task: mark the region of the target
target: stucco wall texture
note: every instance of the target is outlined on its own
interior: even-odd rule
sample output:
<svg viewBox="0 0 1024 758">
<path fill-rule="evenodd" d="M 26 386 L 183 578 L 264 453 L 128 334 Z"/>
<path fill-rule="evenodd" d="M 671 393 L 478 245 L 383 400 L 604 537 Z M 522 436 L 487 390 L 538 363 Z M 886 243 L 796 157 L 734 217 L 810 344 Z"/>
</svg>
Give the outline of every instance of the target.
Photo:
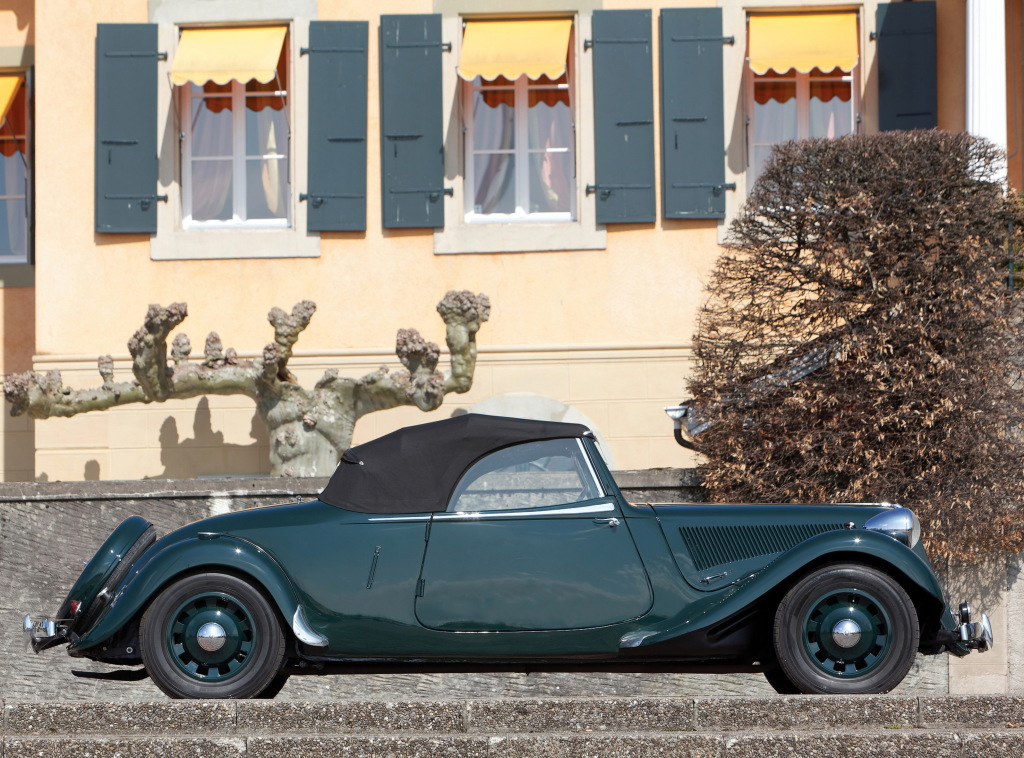
<svg viewBox="0 0 1024 758">
<path fill-rule="evenodd" d="M 308 386 L 329 366 L 356 377 L 384 363 L 398 368 L 393 352 L 395 330 L 411 326 L 443 345 L 443 325 L 433 308 L 448 289 L 469 289 L 490 296 L 493 316 L 479 333 L 480 359 L 472 392 L 453 397 L 432 415 L 404 408 L 365 417 L 356 430 L 357 443 L 404 425 L 439 418 L 496 395 L 525 391 L 557 400 L 584 412 L 607 439 L 617 467 L 691 466 L 695 459 L 672 442 L 671 424 L 660 409 L 684 397 L 702 293 L 727 232 L 727 222 L 662 220 L 653 223 L 608 226 L 604 249 L 513 253 L 436 254 L 430 229 L 384 229 L 381 224 L 377 29 L 381 13 L 436 13 L 453 0 L 386 0 L 372 7 L 347 0 L 292 2 L 318 19 L 367 19 L 369 24 L 367 231 L 320 234 L 318 256 L 200 260 L 152 260 L 150 235 L 96 234 L 93 229 L 95 28 L 98 23 L 142 23 L 223 9 L 224 21 L 271 12 L 274 3 L 219 0 L 112 0 L 102 3 L 67 3 L 21 0 L 0 9 L 0 51 L 32 48 L 35 100 L 35 288 L 0 288 L 0 372 L 61 369 L 66 385 L 82 388 L 99 384 L 95 356 L 112 352 L 119 381 L 131 372 L 125 342 L 140 325 L 149 303 L 188 302 L 190 316 L 182 326 L 198 352 L 207 332 L 214 331 L 244 356 L 256 356 L 272 336 L 265 313 L 308 298 L 317 302 L 318 312 L 298 343 L 293 367 Z M 261 474 L 267 470 L 266 437 L 247 399 L 214 398 L 134 406 L 68 419 L 0 421 L 0 480 Z M 745 16 L 749 2 L 720 0 L 726 27 L 738 40 L 725 50 L 727 181 L 737 181 L 739 190 L 729 193 L 727 215 L 735 216 L 745 195 L 743 164 Z M 963 0 L 939 0 L 940 127 L 963 127 Z M 813 8 L 859 9 L 862 59 L 859 74 L 865 130 L 874 129 L 874 45 L 868 38 L 876 5 L 817 0 Z M 716 5 L 695 0 L 667 2 L 530 0 L 527 4 L 487 0 L 479 10 L 553 12 L 597 8 L 653 8 Z M 292 67 L 306 66 L 306 58 L 297 54 L 300 19 L 283 19 L 294 23 Z M 293 125 L 293 164 L 305 162 L 305 142 Z M 654 20 L 655 123 L 659 122 L 657 24 Z M 811 5 L 802 1 L 763 0 L 764 10 Z M 177 141 L 164 132 L 160 150 L 177 150 Z M 305 188 L 292 186 L 294 204 Z"/>
</svg>

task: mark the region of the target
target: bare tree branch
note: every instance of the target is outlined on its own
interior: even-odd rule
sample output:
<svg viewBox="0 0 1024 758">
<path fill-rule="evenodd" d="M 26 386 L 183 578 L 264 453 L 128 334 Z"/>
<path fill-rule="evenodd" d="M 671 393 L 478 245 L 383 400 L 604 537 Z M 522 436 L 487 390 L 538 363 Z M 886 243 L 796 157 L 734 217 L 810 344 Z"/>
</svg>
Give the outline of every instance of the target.
<svg viewBox="0 0 1024 758">
<path fill-rule="evenodd" d="M 260 360 L 240 360 L 233 348 L 224 348 L 219 335 L 212 331 L 205 340 L 203 361 L 189 361 L 192 348 L 188 336 L 178 333 L 171 345 L 172 365 L 168 365 L 167 339 L 171 331 L 187 317 L 186 304 L 151 305 L 142 326 L 129 341 L 134 382 L 115 383 L 112 357 L 102 355 L 97 362 L 103 384 L 91 390 L 74 390 L 64 386 L 59 372 L 18 374 L 8 378 L 3 387 L 13 415 L 27 414 L 35 418 L 66 417 L 132 403 L 161 402 L 213 394 L 242 394 L 252 398 L 270 433 L 272 474 L 306 476 L 329 474 L 351 441 L 357 419 L 371 411 L 411 404 L 427 412 L 440 407 L 447 391 L 465 392 L 471 385 L 476 353 L 475 333 L 490 314 L 487 296 L 451 291 L 437 308 L 448 326 L 454 382 L 436 370 L 441 351 L 435 343 L 425 341 L 415 329 L 399 329 L 395 351 L 404 368 L 389 374 L 386 366 L 358 380 L 339 377 L 336 369 L 328 370 L 311 391 L 301 387 L 286 366 L 300 334 L 308 326 L 317 306 L 310 300 L 299 302 L 289 314 L 276 307 L 267 316 L 275 331 L 274 341 L 265 346 Z"/>
</svg>

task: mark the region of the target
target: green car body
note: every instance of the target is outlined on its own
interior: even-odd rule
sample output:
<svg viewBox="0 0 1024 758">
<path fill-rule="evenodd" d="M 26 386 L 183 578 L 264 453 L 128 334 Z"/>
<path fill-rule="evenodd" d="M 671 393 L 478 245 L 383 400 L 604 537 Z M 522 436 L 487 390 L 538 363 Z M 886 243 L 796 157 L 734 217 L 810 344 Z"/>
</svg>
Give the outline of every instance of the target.
<svg viewBox="0 0 1024 758">
<path fill-rule="evenodd" d="M 438 457 L 450 470 L 434 488 L 445 495 L 432 510 L 409 511 L 390 494 L 370 509 L 356 511 L 333 482 L 317 501 L 240 511 L 193 523 L 146 545 L 112 586 L 98 578 L 112 563 L 102 556 L 127 555 L 149 525 L 136 517 L 119 526 L 71 592 L 55 622 L 25 625 L 37 651 L 66 640 L 70 654 L 118 664 L 143 664 L 171 696 L 241 697 L 265 694 L 283 675 L 309 665 L 366 670 L 558 669 L 563 670 L 764 671 L 779 691 L 885 691 L 899 682 L 916 653 L 961 655 L 992 644 L 987 618 L 973 623 L 968 609 L 953 615 L 915 532 L 918 523 L 908 510 L 888 505 L 635 505 L 624 500 L 587 429 L 575 425 L 501 420 L 506 437 L 481 439 L 476 452 L 465 428 L 452 420 L 430 424 L 443 442 L 449 433 L 459 438 L 463 456 Z M 254 667 L 255 652 L 269 639 L 283 651 L 251 683 L 236 686 Z M 371 471 L 359 452 L 373 444 L 354 449 L 339 478 Z M 217 588 L 216 578 L 226 576 L 255 590 L 254 599 Z M 405 468 L 414 482 L 385 482 L 379 487 L 406 486 L 419 497 L 414 466 Z M 280 628 L 261 629 L 260 597 Z M 814 592 L 823 571 L 831 577 L 838 591 Z M 803 643 L 786 647 L 786 624 L 794 624 Z M 68 609 L 101 606 L 86 622 Z M 219 623 L 223 607 L 231 611 L 232 627 Z M 808 609 L 789 620 L 804 594 Z M 876 577 L 862 586 L 857 572 Z M 185 678 L 181 687 L 163 679 Z"/>
</svg>

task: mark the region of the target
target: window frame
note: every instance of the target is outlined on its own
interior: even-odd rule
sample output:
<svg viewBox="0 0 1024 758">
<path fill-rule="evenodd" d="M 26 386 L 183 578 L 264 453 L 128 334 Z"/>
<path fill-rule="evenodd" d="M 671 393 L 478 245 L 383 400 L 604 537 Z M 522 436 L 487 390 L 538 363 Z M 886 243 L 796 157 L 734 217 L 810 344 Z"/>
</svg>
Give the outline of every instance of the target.
<svg viewBox="0 0 1024 758">
<path fill-rule="evenodd" d="M 7 141 L 24 142 L 25 152 L 19 152 L 24 162 L 24 194 L 8 195 L 0 195 L 0 200 L 23 198 L 25 211 L 25 248 L 24 255 L 0 255 L 0 267 L 7 267 L 31 265 L 33 261 L 34 239 L 34 157 L 33 82 L 31 70 L 13 70 L 3 69 L 2 74 L 22 76 L 23 80 L 12 104 L 12 109 L 23 91 L 24 95 L 24 134 L 20 135 L 16 133 L 12 136 L 12 130 L 6 120 L 0 126 L 0 139 Z"/>
<path fill-rule="evenodd" d="M 199 5 L 181 0 L 166 0 L 150 17 L 150 22 L 158 25 L 158 50 L 169 52 L 168 60 L 158 62 L 158 75 L 163 85 L 158 88 L 159 193 L 168 195 L 168 202 L 157 203 L 157 233 L 149 236 L 151 259 L 155 261 L 294 258 L 320 258 L 321 233 L 307 231 L 307 203 L 299 202 L 298 194 L 308 183 L 306 147 L 292 139 L 289 169 L 291 191 L 289 201 L 291 226 L 286 228 L 233 227 L 198 230 L 184 228 L 182 210 L 180 129 L 181 107 L 180 95 L 167 81 L 182 28 L 276 25 L 287 26 L 286 46 L 290 79 L 288 93 L 289 133 L 303 140 L 308 133 L 308 66 L 299 64 L 301 48 L 309 46 L 309 22 L 316 5 L 310 0 L 279 0 L 270 8 L 257 4 L 247 5 L 250 15 L 241 12 L 238 6 L 216 0 Z"/>
<path fill-rule="evenodd" d="M 862 15 L 858 11 L 857 26 L 858 54 L 857 63 L 850 72 L 842 72 L 842 76 L 816 76 L 811 72 L 804 73 L 793 69 L 778 75 L 780 79 L 794 75 L 796 108 L 796 135 L 793 139 L 808 139 L 810 130 L 810 85 L 812 81 L 848 81 L 851 89 L 850 108 L 852 134 L 860 134 L 862 121 L 861 110 L 861 81 L 860 72 L 865 56 L 861 39 Z M 758 76 L 751 68 L 749 62 L 749 35 L 746 36 L 747 48 L 744 52 L 743 65 L 746 158 L 744 168 L 746 176 L 746 193 L 750 192 L 760 172 L 755 164 L 755 147 L 775 145 L 779 142 L 755 142 L 756 118 L 755 86 Z M 748 13 L 746 18 L 748 30 L 750 17 L 760 14 Z"/>
<path fill-rule="evenodd" d="M 290 108 L 290 91 L 286 81 L 283 88 L 270 91 L 248 92 L 244 83 L 232 79 L 230 93 L 196 94 L 193 82 L 179 87 L 178 105 L 181 116 L 180 164 L 181 220 L 182 228 L 189 230 L 218 229 L 255 229 L 290 228 L 292 224 L 293 206 L 292 197 L 294 189 L 291 182 L 290 167 L 293 160 Z M 218 97 L 230 97 L 232 118 L 232 218 L 225 220 L 207 220 L 197 221 L 192 218 L 192 170 L 195 159 L 191 153 L 192 133 L 192 107 L 195 99 L 208 99 Z M 247 174 L 248 162 L 255 158 L 247 154 L 246 123 L 246 99 L 258 97 L 284 97 L 285 121 L 288 125 L 286 153 L 273 156 L 275 160 L 283 160 L 288 168 L 281 177 L 287 186 L 286 213 L 284 219 L 250 219 L 239 216 L 247 212 L 248 179 Z M 288 40 L 286 35 L 283 52 L 287 56 Z"/>
<path fill-rule="evenodd" d="M 535 84 L 525 75 L 518 77 L 510 86 L 484 81 L 462 81 L 462 124 L 464 133 L 463 184 L 464 203 L 463 216 L 466 223 L 563 223 L 576 221 L 578 206 L 578 175 L 576 155 L 577 108 L 575 59 L 571 52 L 574 48 L 575 23 L 569 36 L 565 84 Z M 529 95 L 531 91 L 551 91 L 565 89 L 569 94 L 570 147 L 550 152 L 564 152 L 570 155 L 572 162 L 572 186 L 569 211 L 531 213 L 529 209 L 530 177 L 530 155 L 549 151 L 532 149 L 529 144 Z M 512 91 L 514 98 L 513 128 L 514 132 L 514 147 L 508 151 L 515 159 L 516 212 L 512 213 L 479 213 L 474 210 L 473 197 L 475 190 L 475 157 L 479 154 L 495 154 L 496 150 L 476 150 L 474 146 L 475 120 L 467 115 L 474 112 L 475 92 L 486 91 Z"/>
<path fill-rule="evenodd" d="M 602 7 L 602 0 L 568 0 L 561 8 L 553 9 L 549 0 L 520 0 L 514 12 L 509 11 L 507 3 L 499 0 L 435 0 L 435 11 L 441 13 L 443 41 L 452 43 L 452 51 L 445 54 L 442 76 L 444 104 L 444 153 L 446 186 L 453 189 L 452 197 L 445 197 L 445 227 L 434 231 L 434 254 L 478 254 L 512 252 L 545 252 L 606 249 L 606 228 L 596 221 L 596 201 L 585 193 L 586 187 L 595 183 L 593 72 L 592 57 L 583 51 L 583 41 L 591 38 L 591 12 Z M 465 105 L 461 79 L 456 70 L 461 50 L 464 20 L 501 20 L 513 18 L 554 18 L 571 19 L 573 23 L 569 54 L 577 78 L 572 90 L 575 97 L 574 117 L 575 183 L 573 200 L 576 211 L 574 220 L 546 220 L 473 222 L 466 220 L 465 179 L 466 134 L 463 129 Z"/>
</svg>

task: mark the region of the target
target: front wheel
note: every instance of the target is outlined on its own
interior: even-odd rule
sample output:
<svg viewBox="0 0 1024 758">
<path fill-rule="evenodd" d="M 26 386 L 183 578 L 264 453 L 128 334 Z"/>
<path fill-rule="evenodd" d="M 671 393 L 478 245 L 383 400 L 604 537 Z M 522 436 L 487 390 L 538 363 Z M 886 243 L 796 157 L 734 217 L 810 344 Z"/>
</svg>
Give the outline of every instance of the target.
<svg viewBox="0 0 1024 758">
<path fill-rule="evenodd" d="M 260 591 L 242 579 L 226 574 L 208 573 L 186 577 L 171 585 L 154 600 L 144 614 L 140 626 L 140 648 L 145 667 L 158 687 L 172 698 L 196 698 L 207 699 L 255 697 L 268 690 L 280 673 L 284 660 L 285 638 L 275 609 Z"/>
<path fill-rule="evenodd" d="M 803 693 L 867 694 L 889 692 L 904 679 L 916 656 L 920 634 L 915 607 L 902 586 L 886 574 L 872 567 L 856 564 L 833 564 L 819 569 L 802 578 L 789 591 L 778 606 L 774 626 L 774 644 L 778 663 L 787 680 Z"/>
</svg>

